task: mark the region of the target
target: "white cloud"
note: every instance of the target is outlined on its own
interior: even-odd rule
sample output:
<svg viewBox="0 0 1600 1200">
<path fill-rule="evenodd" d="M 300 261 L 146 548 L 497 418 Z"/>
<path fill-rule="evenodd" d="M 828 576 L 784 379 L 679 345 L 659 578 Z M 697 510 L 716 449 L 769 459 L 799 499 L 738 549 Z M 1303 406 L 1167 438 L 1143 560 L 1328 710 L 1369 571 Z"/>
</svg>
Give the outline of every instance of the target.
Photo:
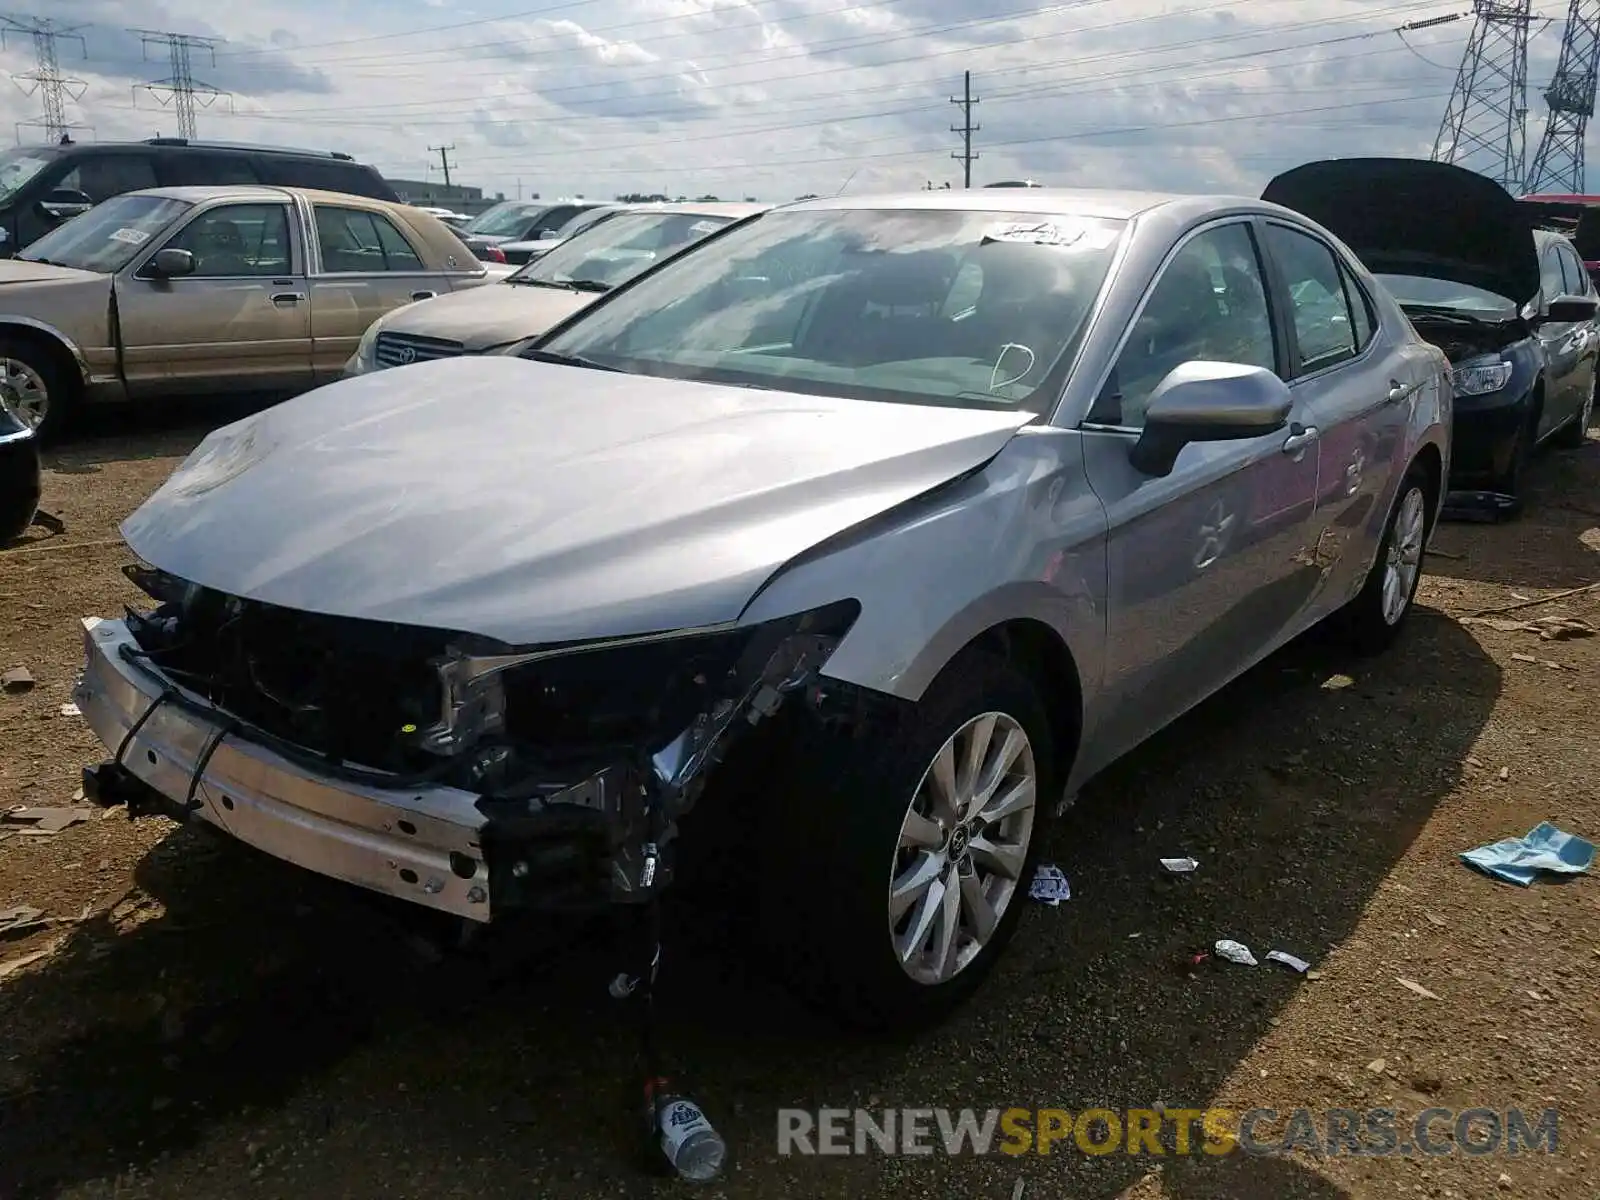
<svg viewBox="0 0 1600 1200">
<path fill-rule="evenodd" d="M 339 148 L 402 177 L 438 176 L 432 146 L 453 144 L 453 178 L 495 191 L 608 195 L 630 190 L 783 199 L 805 192 L 862 191 L 960 180 L 953 96 L 970 69 L 977 95 L 974 182 L 1027 176 L 1055 184 L 1253 191 L 1275 170 L 1326 154 L 1428 154 L 1469 28 L 1468 19 L 1399 37 L 1395 25 L 1463 9 L 1462 4 L 1368 0 L 998 0 L 992 8 L 955 0 L 485 0 L 468 9 L 460 0 L 275 0 L 232 11 L 196 0 L 34 0 L 35 14 L 82 27 L 88 58 L 61 42 L 61 69 L 90 85 L 68 114 L 105 140 L 175 133 L 173 115 L 131 85 L 169 73 L 158 50 L 146 62 L 133 26 L 225 37 L 215 59 L 196 51 L 194 76 L 233 94 L 198 116 L 201 137 Z M 1529 157 L 1537 141 L 1561 25 L 1539 31 L 1530 54 Z M 0 91 L 0 120 L 36 118 L 39 104 L 14 88 Z M 33 68 L 30 43 L 11 35 L 0 64 L 15 75 Z"/>
</svg>

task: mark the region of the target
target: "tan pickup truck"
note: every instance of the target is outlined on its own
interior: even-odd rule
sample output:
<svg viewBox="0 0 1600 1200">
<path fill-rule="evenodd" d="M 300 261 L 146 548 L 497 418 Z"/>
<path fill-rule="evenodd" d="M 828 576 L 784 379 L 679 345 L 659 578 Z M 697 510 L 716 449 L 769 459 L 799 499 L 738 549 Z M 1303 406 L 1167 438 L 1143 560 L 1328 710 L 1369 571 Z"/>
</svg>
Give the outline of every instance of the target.
<svg viewBox="0 0 1600 1200">
<path fill-rule="evenodd" d="M 61 432 L 81 404 L 211 391 L 292 393 L 338 377 L 370 324 L 397 306 L 486 283 L 493 277 L 445 224 L 417 208 L 343 194 L 262 186 L 152 188 L 115 197 L 58 227 L 0 266 L 0 378 L 13 390 L 21 416 L 42 436 Z"/>
</svg>

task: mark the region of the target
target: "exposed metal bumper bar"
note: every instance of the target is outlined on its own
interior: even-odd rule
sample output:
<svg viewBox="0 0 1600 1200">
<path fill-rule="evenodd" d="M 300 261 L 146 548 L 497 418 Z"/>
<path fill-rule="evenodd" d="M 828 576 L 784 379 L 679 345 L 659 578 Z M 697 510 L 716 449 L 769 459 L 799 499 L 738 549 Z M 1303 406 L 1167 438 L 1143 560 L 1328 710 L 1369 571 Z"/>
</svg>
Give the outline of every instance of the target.
<svg viewBox="0 0 1600 1200">
<path fill-rule="evenodd" d="M 158 677 L 123 657 L 138 646 L 123 621 L 85 618 L 85 670 L 73 696 L 95 734 L 114 753 L 127 737 L 120 766 L 179 807 L 193 794 L 193 816 L 262 851 L 308 870 L 454 915 L 486 923 L 491 917 L 489 878 L 480 836 L 487 819 L 475 806 L 478 796 L 460 789 L 436 786 L 394 792 L 314 775 L 249 738 L 248 732 L 222 736 L 223 721 L 203 715 L 204 700 L 170 685 L 189 704 L 161 703 L 129 739 L 128 734 L 164 692 Z"/>
</svg>

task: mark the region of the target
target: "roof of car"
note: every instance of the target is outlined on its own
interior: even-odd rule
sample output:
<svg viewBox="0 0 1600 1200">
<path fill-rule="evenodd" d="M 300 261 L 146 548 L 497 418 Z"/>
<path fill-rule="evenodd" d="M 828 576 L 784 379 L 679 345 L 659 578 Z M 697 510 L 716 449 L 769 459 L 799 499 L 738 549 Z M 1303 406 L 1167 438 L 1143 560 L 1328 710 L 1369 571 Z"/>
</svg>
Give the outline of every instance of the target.
<svg viewBox="0 0 1600 1200">
<path fill-rule="evenodd" d="M 619 206 L 629 211 L 705 216 L 724 216 L 737 219 L 767 210 L 773 206 L 767 203 L 753 202 L 646 202 Z"/>
<path fill-rule="evenodd" d="M 413 208 L 403 203 L 345 193 L 306 188 L 259 184 L 233 184 L 156 187 L 126 193 L 181 200 L 196 204 L 219 200 L 238 200 L 279 201 L 298 195 L 314 202 L 331 203 L 360 203 L 381 206 L 387 209 Z"/>
<path fill-rule="evenodd" d="M 1178 200 L 1193 201 L 1198 197 L 1177 194 L 1119 190 L 1045 188 L 924 190 L 886 194 L 822 197 L 791 203 L 784 208 L 807 210 L 894 209 L 958 210 L 1104 217 L 1122 220 Z M 1218 201 L 1259 205 L 1260 201 L 1226 196 Z"/>
</svg>

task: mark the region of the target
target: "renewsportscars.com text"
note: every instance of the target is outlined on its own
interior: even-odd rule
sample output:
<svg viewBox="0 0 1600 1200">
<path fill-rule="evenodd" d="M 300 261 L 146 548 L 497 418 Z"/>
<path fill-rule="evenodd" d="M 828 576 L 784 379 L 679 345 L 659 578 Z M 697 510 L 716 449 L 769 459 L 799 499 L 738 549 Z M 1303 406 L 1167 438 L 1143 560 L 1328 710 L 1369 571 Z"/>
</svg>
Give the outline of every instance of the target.
<svg viewBox="0 0 1600 1200">
<path fill-rule="evenodd" d="M 779 1110 L 777 1124 L 779 1155 L 956 1155 L 1081 1153 L 1091 1155 L 1224 1155 L 1238 1151 L 1258 1156 L 1298 1151 L 1330 1156 L 1390 1156 L 1556 1152 L 1559 1117 L 1554 1108 L 1527 1115 L 1521 1110 L 1427 1108 L 1409 1119 L 1393 1109 L 1297 1109 L 1281 1114 L 1271 1109 L 1031 1109 L 1014 1107 L 988 1110 L 931 1108 Z"/>
</svg>

